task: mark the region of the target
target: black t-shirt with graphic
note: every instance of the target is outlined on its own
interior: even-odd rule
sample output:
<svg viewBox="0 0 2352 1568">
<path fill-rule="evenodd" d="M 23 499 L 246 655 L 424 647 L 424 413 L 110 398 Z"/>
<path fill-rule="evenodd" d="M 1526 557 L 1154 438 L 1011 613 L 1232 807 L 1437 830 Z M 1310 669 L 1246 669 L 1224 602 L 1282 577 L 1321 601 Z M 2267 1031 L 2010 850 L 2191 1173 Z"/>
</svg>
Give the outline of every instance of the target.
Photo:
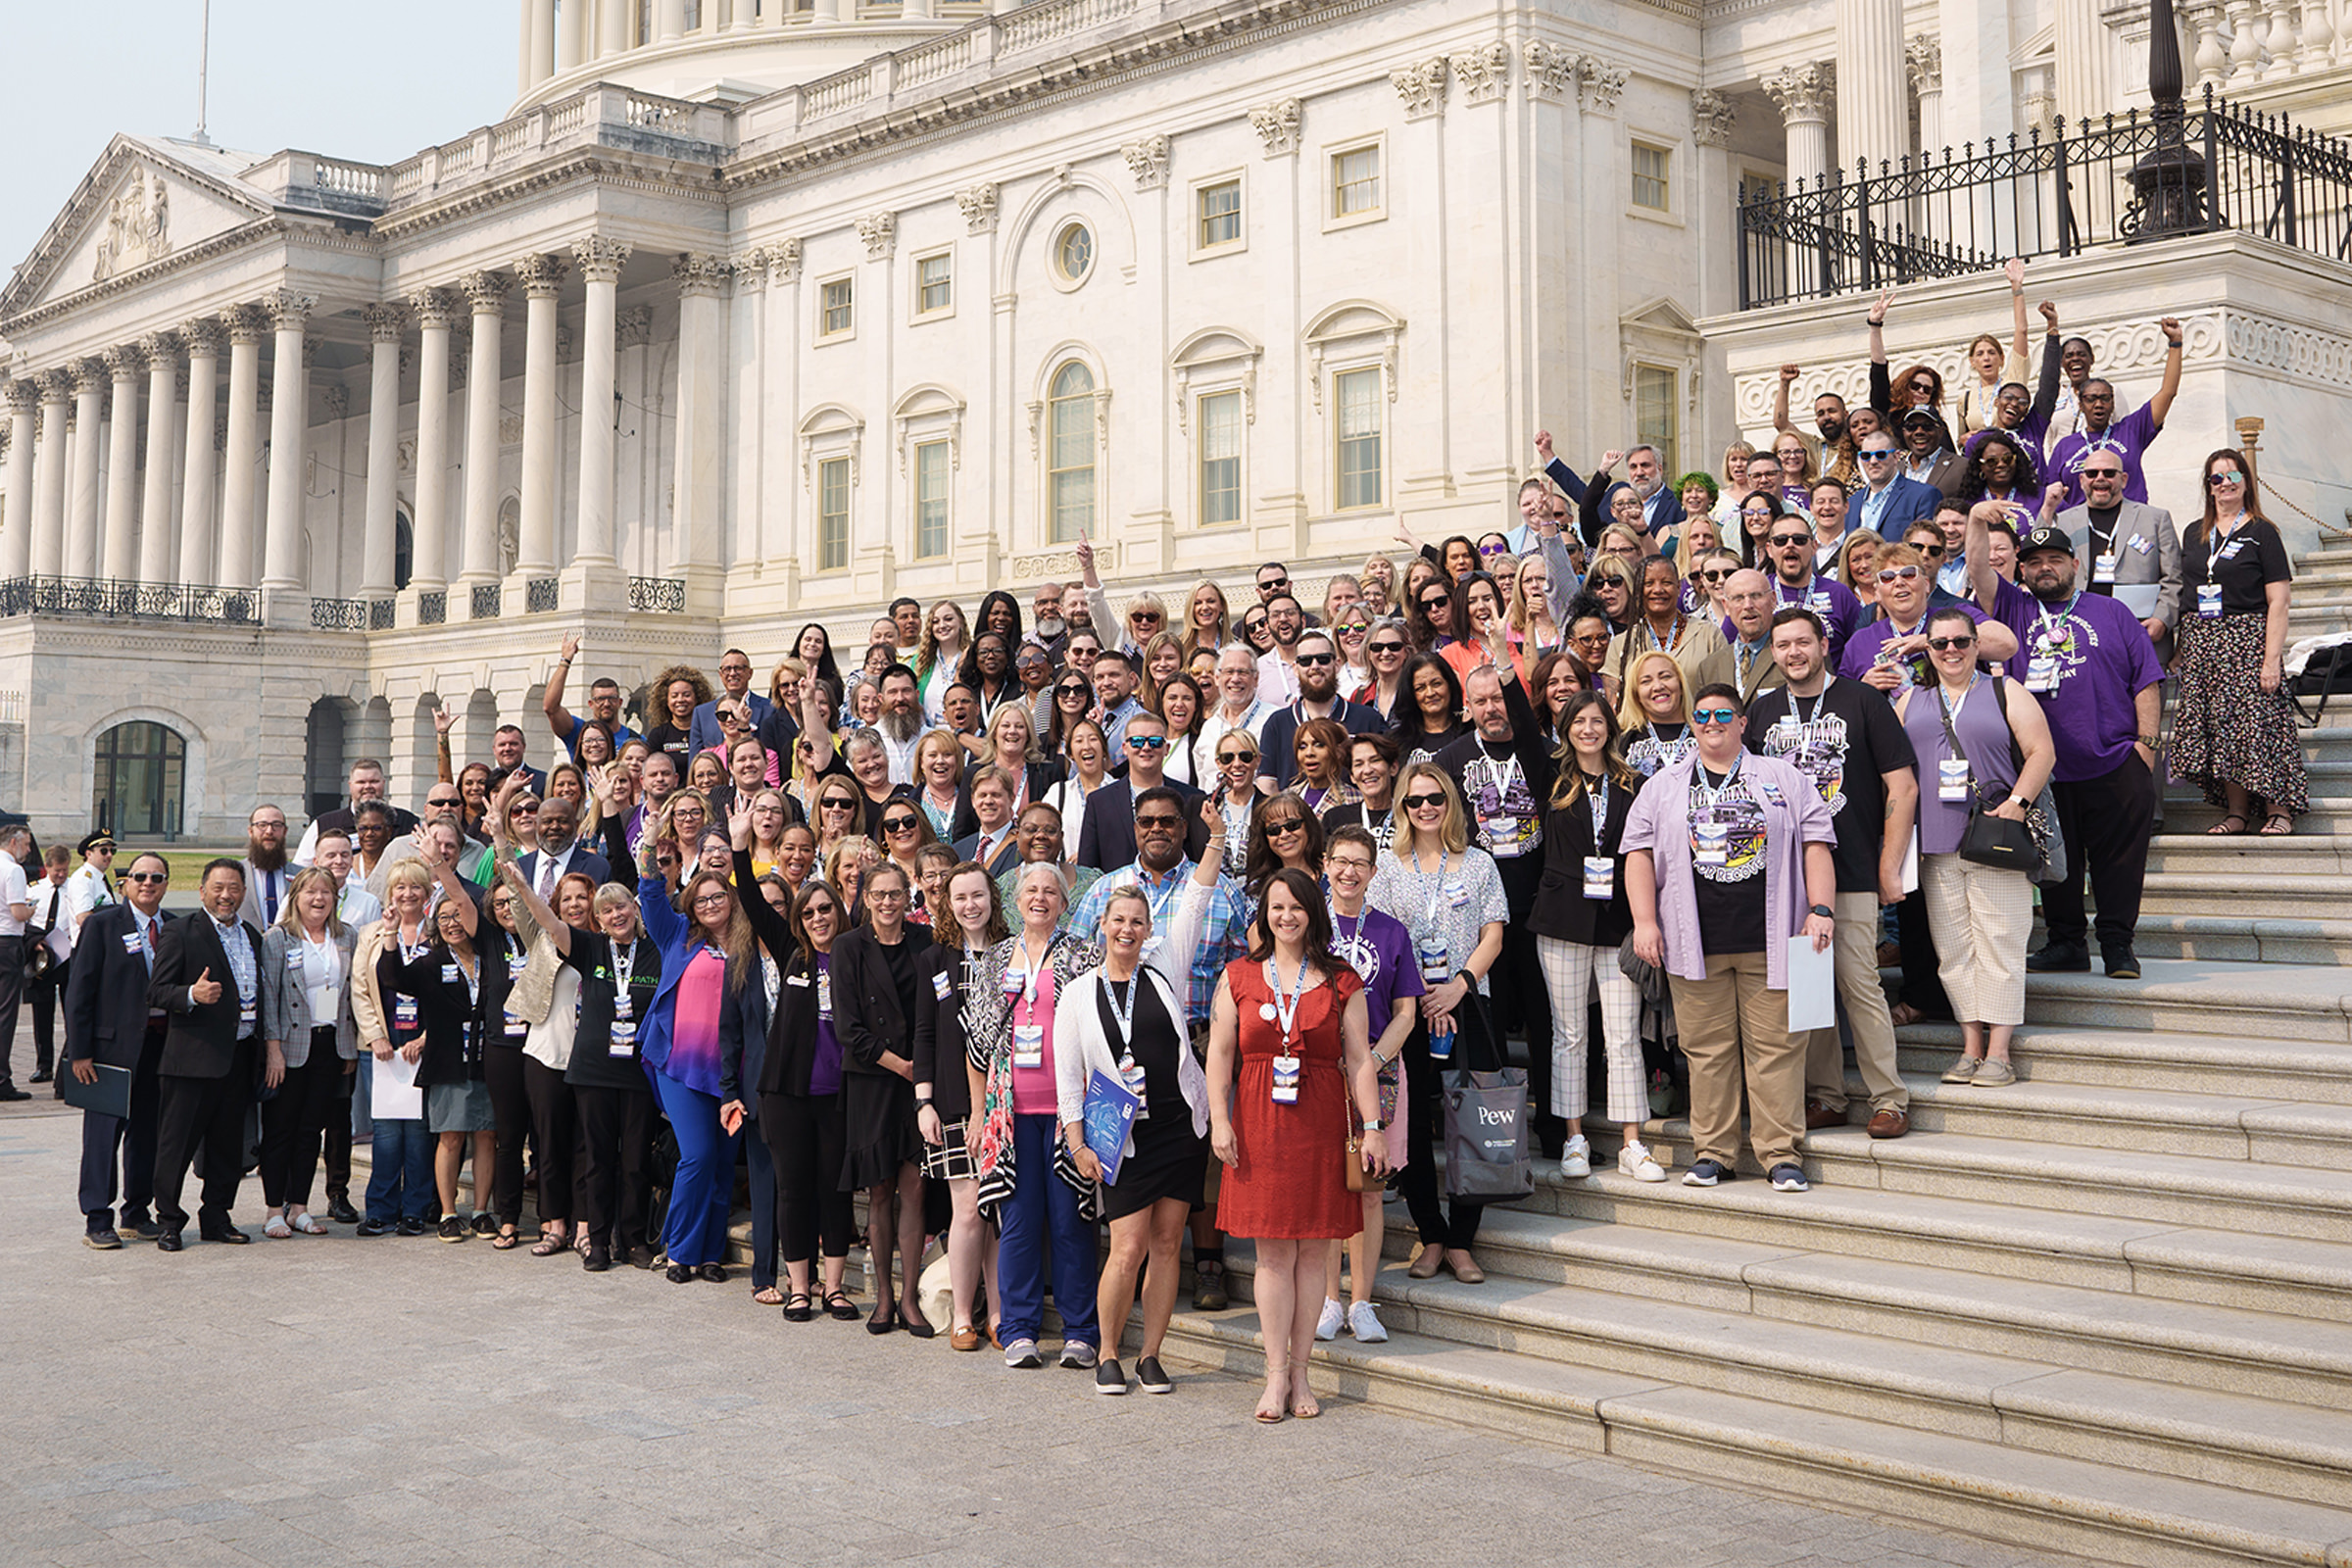
<svg viewBox="0 0 2352 1568">
<path fill-rule="evenodd" d="M 1838 893 L 1876 893 L 1886 812 L 1883 773 L 1916 767 L 1915 753 L 1886 695 L 1861 681 L 1833 678 L 1818 698 L 1798 699 L 1783 688 L 1760 694 L 1746 714 L 1745 743 L 1749 751 L 1789 761 L 1807 776 L 1832 811 L 1836 840 L 1833 852 Z"/>
</svg>

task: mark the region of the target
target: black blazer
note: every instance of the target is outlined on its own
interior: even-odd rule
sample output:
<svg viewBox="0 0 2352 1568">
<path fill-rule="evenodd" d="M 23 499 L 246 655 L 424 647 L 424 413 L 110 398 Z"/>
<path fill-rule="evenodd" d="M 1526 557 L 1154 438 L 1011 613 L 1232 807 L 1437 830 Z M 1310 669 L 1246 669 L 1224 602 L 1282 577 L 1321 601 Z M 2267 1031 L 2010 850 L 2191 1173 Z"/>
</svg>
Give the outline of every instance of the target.
<svg viewBox="0 0 2352 1568">
<path fill-rule="evenodd" d="M 816 988 L 813 975 L 785 915 L 770 906 L 762 895 L 740 900 L 757 941 L 778 964 L 781 971 L 777 1002 L 772 1016 L 766 1019 L 766 1044 L 755 1069 L 747 1047 L 741 1077 L 759 1094 L 808 1098 L 819 1021 Z M 738 887 L 752 888 L 755 881 L 748 850 L 734 854 L 735 879 Z M 744 992 L 763 990 L 747 978 Z M 722 1054 L 722 1083 L 726 1064 Z"/>
<path fill-rule="evenodd" d="M 764 1071 L 770 1016 L 762 973 L 750 973 L 722 1006 L 720 1026 L 720 1103 L 735 1100 L 744 1105 L 747 1117 L 757 1118 L 757 1084 Z"/>
<path fill-rule="evenodd" d="M 1043 761 L 1031 761 L 1024 764 L 1025 784 L 1025 804 L 1043 800 L 1047 792 L 1068 775 L 1068 764 L 1060 759 Z M 976 760 L 967 764 L 962 773 L 957 802 L 951 818 L 950 841 L 960 840 L 979 832 L 979 823 L 969 802 L 969 787 L 972 776 L 983 763 Z"/>
<path fill-rule="evenodd" d="M 918 959 L 912 1058 L 914 1083 L 931 1083 L 934 1106 L 945 1123 L 966 1120 L 972 1110 L 966 1067 L 968 1045 L 962 1021 L 968 964 L 962 949 L 937 943 Z M 939 982 L 943 976 L 946 982 L 944 996 Z"/>
<path fill-rule="evenodd" d="M 481 1004 L 466 980 L 458 959 L 445 944 L 437 940 L 414 959 L 402 962 L 397 947 L 389 948 L 377 958 L 379 991 L 413 997 L 417 1001 L 422 1042 L 415 1082 L 423 1086 L 462 1084 L 484 1077 L 481 1054 Z"/>
<path fill-rule="evenodd" d="M 581 976 L 574 1048 L 565 1072 L 566 1083 L 576 1086 L 627 1089 L 651 1095 L 652 1087 L 641 1061 L 642 1036 L 662 979 L 662 954 L 658 944 L 642 933 L 635 944 L 631 961 L 630 998 L 638 1036 L 624 1054 L 614 1054 L 612 1049 L 616 975 L 612 961 L 612 944 L 607 934 L 573 927 L 564 962 Z"/>
<path fill-rule="evenodd" d="M 1076 864 L 1106 872 L 1133 863 L 1138 857 L 1134 828 L 1133 788 L 1128 778 L 1111 778 L 1086 798 Z M 1183 796 L 1188 826 L 1186 853 L 1197 860 L 1206 843 L 1207 833 L 1197 812 L 1206 795 L 1191 786 L 1169 780 L 1169 786 Z"/>
<path fill-rule="evenodd" d="M 525 1034 L 508 1034 L 506 1007 L 520 961 L 527 958 L 528 948 L 522 936 L 500 929 L 485 906 L 475 943 L 480 954 L 482 1041 L 485 1046 L 520 1049 L 525 1043 Z M 522 906 L 517 902 L 514 906 L 519 913 Z"/>
<path fill-rule="evenodd" d="M 113 903 L 94 911 L 85 920 L 74 955 L 82 961 L 67 965 L 66 1035 L 71 1057 L 134 1069 L 141 1055 L 151 1005 L 149 1000 L 150 971 L 138 938 L 135 912 L 127 903 Z M 172 919 L 159 911 L 158 959 Z"/>
<path fill-rule="evenodd" d="M 835 1033 L 844 1053 L 844 1073 L 884 1074 L 879 1060 L 886 1052 L 911 1057 L 913 1025 L 911 999 L 902 998 L 888 966 L 884 947 L 867 927 L 857 927 L 837 938 L 830 955 Z M 929 929 L 908 923 L 903 937 L 918 966 L 925 951 L 933 945 Z"/>
<path fill-rule="evenodd" d="M 573 848 L 566 871 L 588 874 L 600 887 L 612 879 L 611 865 L 606 857 L 598 854 L 586 842 L 579 842 Z M 534 850 L 518 856 L 518 871 L 536 888 L 542 852 Z M 717 819 L 723 824 L 723 815 Z"/>
<path fill-rule="evenodd" d="M 1599 846 L 1593 846 L 1591 801 L 1583 796 L 1567 807 L 1547 809 L 1544 826 L 1543 872 L 1528 920 L 1529 930 L 1538 935 L 1590 946 L 1617 946 L 1634 931 L 1625 886 L 1624 863 L 1620 849 L 1623 828 L 1637 791 L 1611 783 Z M 1583 859 L 1590 855 L 1606 856 L 1615 861 L 1611 897 L 1607 902 L 1584 897 Z"/>
<path fill-rule="evenodd" d="M 169 923 L 159 936 L 157 962 L 147 992 L 148 1005 L 172 1014 L 159 1072 L 171 1076 L 215 1079 L 230 1075 L 239 1032 L 241 1004 L 228 956 L 208 911 Z M 256 1020 L 252 1033 L 258 1050 L 261 1034 L 258 1012 L 262 945 L 259 933 L 249 923 L 242 927 L 250 944 L 256 974 Z M 209 1004 L 192 1002 L 189 988 L 207 971 L 222 985 L 220 999 Z"/>
</svg>

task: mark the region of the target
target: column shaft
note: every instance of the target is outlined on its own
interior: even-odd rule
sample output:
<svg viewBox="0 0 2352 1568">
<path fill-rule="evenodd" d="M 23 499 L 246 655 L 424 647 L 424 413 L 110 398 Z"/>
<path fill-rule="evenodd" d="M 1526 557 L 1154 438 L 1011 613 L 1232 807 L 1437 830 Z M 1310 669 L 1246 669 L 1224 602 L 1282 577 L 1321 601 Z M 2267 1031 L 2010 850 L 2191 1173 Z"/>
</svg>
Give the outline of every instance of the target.
<svg viewBox="0 0 2352 1568">
<path fill-rule="evenodd" d="M 181 329 L 189 347 L 189 393 L 182 483 L 178 577 L 189 583 L 208 585 L 221 581 L 217 569 L 216 462 L 217 385 L 220 328 L 214 321 L 201 320 Z"/>
<path fill-rule="evenodd" d="M 303 353 L 307 315 L 316 303 L 314 298 L 280 291 L 269 302 L 274 332 L 273 384 L 264 560 L 264 586 L 280 592 L 307 591 L 301 568 L 303 534 L 302 507 L 308 421 L 308 371 Z"/>
<path fill-rule="evenodd" d="M 413 533 L 411 585 L 422 591 L 441 590 L 448 582 L 448 525 L 450 379 L 450 334 L 457 302 L 449 289 L 428 289 L 412 296 L 411 305 L 419 321 L 420 338 L 418 360 L 419 401 Z"/>
<path fill-rule="evenodd" d="M 103 549 L 95 575 L 128 579 L 135 575 L 135 540 L 138 469 L 139 383 L 140 359 L 132 349 L 113 349 L 105 354 L 112 389 Z"/>
<path fill-rule="evenodd" d="M 6 474 L 6 513 L 0 516 L 0 580 L 12 581 L 29 575 L 36 515 L 34 464 L 39 393 L 36 384 L 18 380 L 9 385 L 10 444 Z"/>
<path fill-rule="evenodd" d="M 104 399 L 107 379 L 104 366 L 96 360 L 84 360 L 74 368 L 75 410 L 71 467 L 71 495 L 66 543 L 64 570 L 67 575 L 87 578 L 97 576 L 100 539 L 100 464 Z"/>
<path fill-rule="evenodd" d="M 397 442 L 400 391 L 400 360 L 405 315 L 398 307 L 370 307 L 364 313 L 370 329 L 372 349 L 361 583 L 361 597 L 372 600 L 390 597 L 395 587 L 397 541 Z"/>
<path fill-rule="evenodd" d="M 1884 162 L 1898 165 L 1910 148 L 1901 0 L 1836 0 L 1836 56 L 1839 168 L 1850 176 L 1858 159 L 1867 161 L 1870 174 L 1877 176 Z"/>
<path fill-rule="evenodd" d="M 526 575 L 544 575 L 556 567 L 558 291 L 568 267 L 560 257 L 534 254 L 516 268 L 526 289 L 525 353 L 517 568 Z"/>
<path fill-rule="evenodd" d="M 614 436 L 612 408 L 615 388 L 617 277 L 629 255 L 629 247 L 592 238 L 574 247 L 586 281 L 586 303 L 583 329 L 580 464 L 573 561 L 605 565 L 613 564 Z"/>
<path fill-rule="evenodd" d="M 721 296 L 725 264 L 717 257 L 691 255 L 681 257 L 672 268 L 681 289 L 680 337 L 677 368 L 675 476 L 670 554 L 672 565 L 716 564 L 723 481 L 724 308 Z"/>
<path fill-rule="evenodd" d="M 178 440 L 176 396 L 177 341 L 172 334 L 162 333 L 143 339 L 141 346 L 148 369 L 147 431 L 137 575 L 140 582 L 161 583 L 170 580 L 172 516 L 172 457 Z"/>
<path fill-rule="evenodd" d="M 39 447 L 35 466 L 34 530 L 31 570 L 35 575 L 56 576 L 63 571 L 66 507 L 67 413 L 71 377 L 65 370 L 51 370 L 42 376 Z"/>
<path fill-rule="evenodd" d="M 507 280 L 501 273 L 468 273 L 461 282 L 471 306 L 471 348 L 468 368 L 466 441 L 464 495 L 464 550 L 460 581 L 477 584 L 496 581 L 500 574 L 497 515 L 500 458 L 501 339 Z"/>
<path fill-rule="evenodd" d="M 263 326 L 258 310 L 241 306 L 229 312 L 230 361 L 226 440 L 224 455 L 218 585 L 227 588 L 249 589 L 256 585 L 256 499 L 261 440 L 258 402 L 259 387 L 258 351 Z"/>
</svg>

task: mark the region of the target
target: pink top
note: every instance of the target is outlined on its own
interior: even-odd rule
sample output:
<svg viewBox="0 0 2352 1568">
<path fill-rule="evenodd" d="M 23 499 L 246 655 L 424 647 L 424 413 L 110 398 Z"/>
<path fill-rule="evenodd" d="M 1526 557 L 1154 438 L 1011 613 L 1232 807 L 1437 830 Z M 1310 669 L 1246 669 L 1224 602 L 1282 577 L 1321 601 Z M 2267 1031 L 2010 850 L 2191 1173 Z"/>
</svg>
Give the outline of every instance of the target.
<svg viewBox="0 0 2352 1568">
<path fill-rule="evenodd" d="M 768 787 L 780 787 L 783 781 L 778 756 L 774 751 L 763 748 L 766 759 L 765 781 Z M 726 745 L 708 747 L 702 755 L 715 756 L 724 767 L 728 760 Z"/>
<path fill-rule="evenodd" d="M 1016 1066 L 1012 1069 L 1013 1106 L 1015 1114 L 1058 1115 L 1058 1087 L 1054 1065 L 1054 1010 L 1056 985 L 1049 963 L 1037 978 L 1034 999 L 1019 995 L 1012 999 L 1012 1018 Z M 1039 1028 L 1042 1053 L 1039 1067 L 1018 1066 L 1025 1032 L 1030 1025 Z"/>
</svg>

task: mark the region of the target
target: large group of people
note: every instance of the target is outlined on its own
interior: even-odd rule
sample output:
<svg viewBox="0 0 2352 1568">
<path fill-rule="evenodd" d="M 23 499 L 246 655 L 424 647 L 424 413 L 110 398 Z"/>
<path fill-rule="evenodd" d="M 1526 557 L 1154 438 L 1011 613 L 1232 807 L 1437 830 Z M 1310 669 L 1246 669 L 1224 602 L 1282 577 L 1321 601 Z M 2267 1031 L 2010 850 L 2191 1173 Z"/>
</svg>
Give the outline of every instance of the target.
<svg viewBox="0 0 2352 1568">
<path fill-rule="evenodd" d="M 890 602 L 854 657 L 810 623 L 761 681 L 744 650 L 656 673 L 633 727 L 617 671 L 575 685 L 581 643 L 565 640 L 544 684 L 545 768 L 519 726 L 499 728 L 484 760 L 453 758 L 448 721 L 421 819 L 395 808 L 372 759 L 289 851 L 286 813 L 258 808 L 245 853 L 205 866 L 193 914 L 164 918 L 169 864 L 98 834 L 52 861 L 36 918 L 23 829 L 0 829 L 0 936 L 55 946 L 66 1020 L 58 1060 L 89 1094 L 79 1201 L 89 1246 L 186 1245 L 188 1171 L 201 1159 L 196 1238 L 229 1244 L 255 1101 L 267 1235 L 418 1235 L 723 1282 L 738 1171 L 749 1181 L 754 1298 L 794 1323 L 839 1318 L 1040 1367 L 1052 1298 L 1063 1367 L 1092 1371 L 1098 1393 L 1169 1392 L 1160 1356 L 1189 1245 L 1197 1309 L 1225 1305 L 1224 1236 L 1252 1238 L 1268 1422 L 1317 1414 L 1305 1368 L 1316 1338 L 1378 1342 L 1384 1185 L 1401 1195 L 1417 1237 L 1407 1273 L 1477 1283 L 1481 1201 L 1440 1177 L 1448 1075 L 1501 1068 L 1525 1042 L 1533 1143 L 1564 1181 L 1592 1179 L 1598 1137 L 1628 1181 L 1670 1178 L 1645 1125 L 1688 1107 L 1690 1187 L 1734 1180 L 1746 1148 L 1774 1189 L 1803 1191 L 1805 1134 L 1857 1120 L 1882 1140 L 1910 1129 L 1893 1030 L 1937 1015 L 1963 1026 L 1949 1084 L 2007 1085 L 2028 969 L 2139 971 L 2132 941 L 2156 802 L 2164 674 L 2178 674 L 2170 764 L 2228 811 L 2216 831 L 2288 832 L 2307 796 L 2279 669 L 2290 567 L 2243 457 L 2216 451 L 2186 536 L 2147 497 L 2140 466 L 2178 385 L 2179 326 L 2158 396 L 2127 414 L 2048 305 L 2039 377 L 2029 387 L 2023 268 L 2012 265 L 2014 336 L 1980 338 L 1956 397 L 1924 366 L 1888 374 L 1876 304 L 1870 408 L 1817 399 L 1810 432 L 1777 410 L 1777 439 L 1675 479 L 1645 445 L 1575 470 L 1542 434 L 1513 527 L 1374 555 L 1305 604 L 1280 562 L 1244 588 L 1119 594 L 1078 545 L 1079 581 L 961 603 Z M 1790 1026 L 1791 973 L 1833 974 L 1866 1104 L 1851 1105 L 1839 1029 Z M 871 1302 L 847 1290 L 860 1194 Z M 948 1273 L 946 1323 L 921 1277 L 934 1239 Z M 353 1138 L 371 1147 L 363 1204 L 351 1200 Z M 2049 937 L 2027 955 L 2036 880 Z M 1132 1386 L 1121 1339 L 1142 1303 Z"/>
</svg>

